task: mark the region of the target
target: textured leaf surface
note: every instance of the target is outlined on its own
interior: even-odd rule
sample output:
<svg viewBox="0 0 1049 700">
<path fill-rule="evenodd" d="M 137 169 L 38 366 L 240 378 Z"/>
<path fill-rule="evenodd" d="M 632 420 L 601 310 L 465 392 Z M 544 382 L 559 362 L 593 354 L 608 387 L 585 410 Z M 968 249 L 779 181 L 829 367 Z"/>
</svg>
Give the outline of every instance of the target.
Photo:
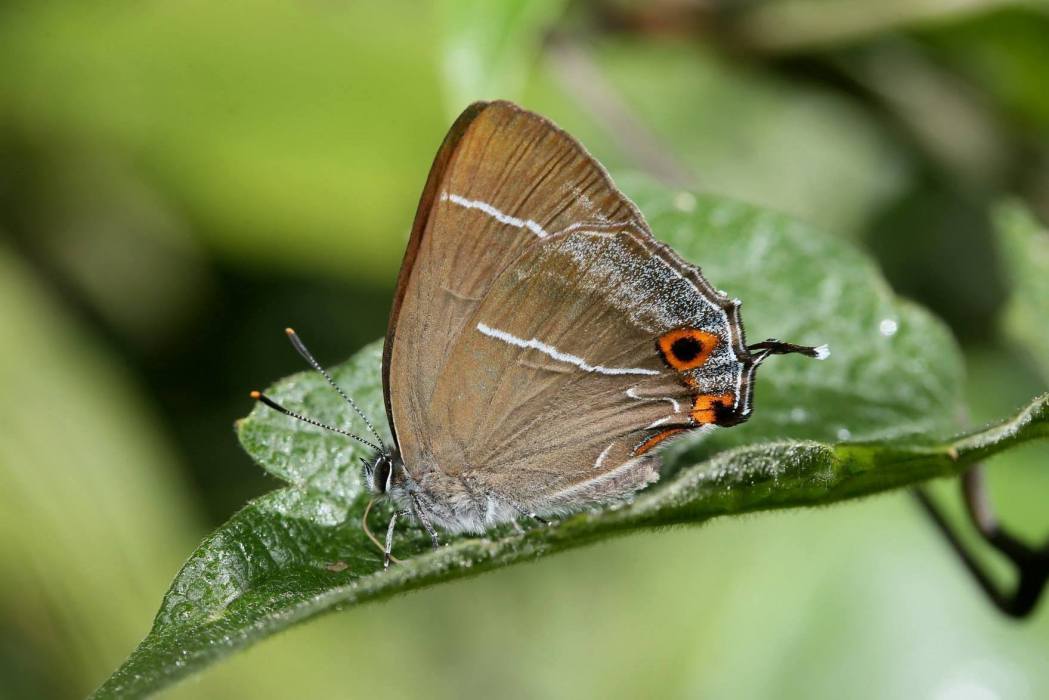
<svg viewBox="0 0 1049 700">
<path fill-rule="evenodd" d="M 359 524 L 367 501 L 358 462 L 367 452 L 355 444 L 258 407 L 238 427 L 243 446 L 265 469 L 289 484 L 252 502 L 200 545 L 171 585 L 149 636 L 98 692 L 99 697 L 146 694 L 288 626 L 322 613 L 590 543 L 604 537 L 664 525 L 702 522 L 712 517 L 764 509 L 824 504 L 960 472 L 966 464 L 1049 431 L 1049 402 L 1043 397 L 1003 424 L 958 439 L 936 439 L 952 430 L 960 378 L 959 355 L 947 331 L 926 313 L 894 298 L 873 268 L 858 252 L 784 217 L 721 199 L 656 191 L 642 182 L 627 182 L 657 232 L 688 258 L 703 264 L 708 279 L 746 300 L 744 318 L 753 337 L 775 336 L 803 342 L 830 342 L 832 358 L 821 363 L 788 356 L 762 369 L 755 418 L 743 427 L 717 432 L 706 442 L 683 442 L 667 455 L 664 479 L 627 506 L 582 514 L 519 534 L 509 527 L 480 537 L 445 538 L 441 550 L 430 553 L 424 532 L 401 527 L 394 552 L 408 562 L 383 573 L 380 553 L 365 537 Z M 304 372 L 277 383 L 270 392 L 288 406 L 337 425 L 363 430 L 320 377 Z M 333 372 L 370 416 L 383 416 L 379 371 L 380 343 L 372 344 Z M 371 528 L 381 530 L 390 510 L 380 506 L 371 515 Z"/>
</svg>

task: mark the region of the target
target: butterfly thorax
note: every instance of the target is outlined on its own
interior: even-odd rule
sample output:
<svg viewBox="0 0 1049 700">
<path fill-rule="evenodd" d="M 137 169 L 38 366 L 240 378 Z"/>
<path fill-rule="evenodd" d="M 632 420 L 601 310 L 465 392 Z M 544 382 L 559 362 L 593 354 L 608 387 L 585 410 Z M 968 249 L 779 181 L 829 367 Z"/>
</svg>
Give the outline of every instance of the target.
<svg viewBox="0 0 1049 700">
<path fill-rule="evenodd" d="M 399 510 L 424 525 L 430 524 L 448 532 L 482 534 L 490 527 L 517 519 L 524 511 L 523 507 L 484 487 L 480 482 L 471 484 L 468 477 L 446 473 L 442 470 L 422 465 L 407 467 L 396 450 L 391 450 L 386 454 L 377 454 L 372 460 L 365 463 L 364 480 L 369 489 L 377 498 L 390 498 Z"/>
</svg>

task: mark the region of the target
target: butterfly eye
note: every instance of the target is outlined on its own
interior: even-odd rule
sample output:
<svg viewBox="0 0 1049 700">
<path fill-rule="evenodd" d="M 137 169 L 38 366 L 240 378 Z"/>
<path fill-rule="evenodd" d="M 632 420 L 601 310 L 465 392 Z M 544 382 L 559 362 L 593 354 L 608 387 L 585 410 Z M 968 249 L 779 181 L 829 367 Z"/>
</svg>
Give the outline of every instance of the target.
<svg viewBox="0 0 1049 700">
<path fill-rule="evenodd" d="M 372 465 L 366 466 L 365 471 L 365 477 L 369 487 L 372 492 L 377 495 L 383 495 L 388 491 L 393 470 L 391 460 L 380 454 Z"/>
<path fill-rule="evenodd" d="M 678 371 L 684 371 L 694 369 L 702 365 L 707 360 L 720 340 L 716 335 L 699 329 L 689 328 L 671 330 L 658 338 L 657 345 L 661 355 L 666 363 L 672 368 Z"/>
</svg>

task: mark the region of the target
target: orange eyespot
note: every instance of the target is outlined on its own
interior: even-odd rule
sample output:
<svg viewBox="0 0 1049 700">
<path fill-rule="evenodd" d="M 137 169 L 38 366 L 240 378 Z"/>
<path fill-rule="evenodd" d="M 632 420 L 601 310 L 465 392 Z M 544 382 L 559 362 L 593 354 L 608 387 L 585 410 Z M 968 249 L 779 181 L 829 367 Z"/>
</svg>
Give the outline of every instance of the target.
<svg viewBox="0 0 1049 700">
<path fill-rule="evenodd" d="M 634 455 L 639 456 L 647 452 L 666 439 L 685 430 L 684 428 L 670 428 L 662 431 L 645 440 L 634 449 Z"/>
<path fill-rule="evenodd" d="M 660 352 L 665 362 L 672 368 L 680 372 L 694 369 L 702 365 L 707 360 L 719 341 L 717 336 L 702 330 L 689 328 L 671 330 L 660 336 L 657 343 Z"/>
<path fill-rule="evenodd" d="M 726 393 L 721 395 L 705 394 L 696 395 L 690 417 L 699 425 L 709 424 L 717 423 L 717 413 L 719 408 L 728 408 L 734 403 L 734 395 L 730 393 Z"/>
</svg>

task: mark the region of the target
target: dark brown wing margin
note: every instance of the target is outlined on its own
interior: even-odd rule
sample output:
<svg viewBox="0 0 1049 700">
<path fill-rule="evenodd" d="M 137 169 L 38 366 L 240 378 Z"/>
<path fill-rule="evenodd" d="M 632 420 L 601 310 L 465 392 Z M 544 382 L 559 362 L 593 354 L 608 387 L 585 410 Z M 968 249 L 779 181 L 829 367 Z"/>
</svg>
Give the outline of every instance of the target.
<svg viewBox="0 0 1049 700">
<path fill-rule="evenodd" d="M 487 102 L 475 102 L 465 109 L 450 129 L 436 155 L 423 190 L 399 274 L 389 318 L 382 359 L 382 376 L 385 407 L 394 444 L 398 444 L 391 405 L 390 364 L 398 319 L 407 285 L 413 269 L 418 250 L 430 216 L 436 194 L 452 156 L 470 125 L 491 103 Z"/>
</svg>

